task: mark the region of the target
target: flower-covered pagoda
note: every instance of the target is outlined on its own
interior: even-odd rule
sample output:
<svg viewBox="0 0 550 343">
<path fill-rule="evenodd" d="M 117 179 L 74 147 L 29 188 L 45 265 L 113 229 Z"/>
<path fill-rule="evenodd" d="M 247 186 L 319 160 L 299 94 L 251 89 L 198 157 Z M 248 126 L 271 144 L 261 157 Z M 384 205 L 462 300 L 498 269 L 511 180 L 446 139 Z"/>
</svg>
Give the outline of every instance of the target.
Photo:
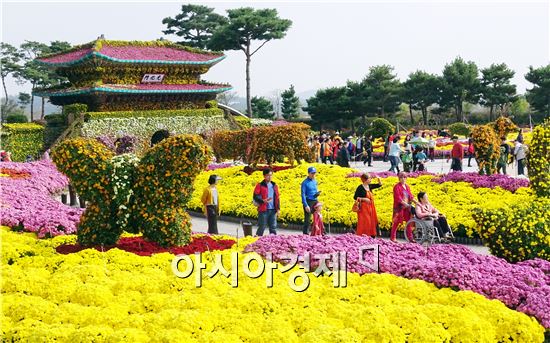
<svg viewBox="0 0 550 343">
<path fill-rule="evenodd" d="M 114 41 L 100 39 L 58 54 L 40 57 L 37 61 L 54 69 L 58 75 L 67 77 L 71 83 L 36 91 L 35 95 L 49 98 L 51 103 L 58 105 L 81 103 L 88 105 L 89 111 L 168 110 L 199 109 L 207 107 L 207 101 L 215 99 L 217 93 L 231 89 L 230 85 L 214 84 L 201 81 L 200 76 L 225 57 L 222 53 L 209 52 L 183 46 L 167 41 L 161 40 L 148 42 L 132 41 Z"/>
</svg>

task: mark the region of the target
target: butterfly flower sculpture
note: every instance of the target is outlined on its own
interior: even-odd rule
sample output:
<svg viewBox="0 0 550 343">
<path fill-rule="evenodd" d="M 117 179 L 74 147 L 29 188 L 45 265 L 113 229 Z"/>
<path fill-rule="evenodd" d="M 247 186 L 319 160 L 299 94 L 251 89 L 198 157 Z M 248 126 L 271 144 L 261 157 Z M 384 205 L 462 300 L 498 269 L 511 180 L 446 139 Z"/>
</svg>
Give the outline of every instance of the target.
<svg viewBox="0 0 550 343">
<path fill-rule="evenodd" d="M 112 245 L 117 242 L 122 232 L 142 233 L 145 238 L 166 247 L 182 245 L 190 243 L 190 219 L 184 208 L 191 197 L 195 176 L 205 169 L 211 157 L 210 150 L 201 137 L 194 135 L 179 135 L 168 138 L 148 149 L 140 159 L 131 153 L 115 156 L 113 152 L 96 140 L 83 138 L 69 139 L 59 144 L 50 156 L 60 171 L 69 177 L 78 194 L 88 202 L 77 229 L 78 241 L 81 245 Z"/>
</svg>

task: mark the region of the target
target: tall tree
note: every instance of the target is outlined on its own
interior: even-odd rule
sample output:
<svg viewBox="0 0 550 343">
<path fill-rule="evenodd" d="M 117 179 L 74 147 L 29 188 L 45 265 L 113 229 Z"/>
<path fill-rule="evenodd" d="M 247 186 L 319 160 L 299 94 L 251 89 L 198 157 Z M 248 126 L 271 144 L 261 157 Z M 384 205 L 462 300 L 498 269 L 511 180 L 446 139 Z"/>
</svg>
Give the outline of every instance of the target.
<svg viewBox="0 0 550 343">
<path fill-rule="evenodd" d="M 273 104 L 267 99 L 263 97 L 258 97 L 256 96 L 252 98 L 252 109 L 253 117 L 257 118 L 272 119 L 273 119 L 274 115 L 273 108 Z"/>
<path fill-rule="evenodd" d="M 17 78 L 22 82 L 30 82 L 32 87 L 33 92 L 38 88 L 47 87 L 60 84 L 66 81 L 66 79 L 56 74 L 53 70 L 49 69 L 41 64 L 37 63 L 35 59 L 39 56 L 44 55 L 63 52 L 71 47 L 70 43 L 61 41 L 55 41 L 50 43 L 50 45 L 34 41 L 25 41 L 20 47 L 22 52 L 24 53 L 24 59 L 25 63 L 23 68 L 17 73 Z M 34 96 L 31 92 L 31 120 L 34 120 Z M 41 117 L 44 118 L 45 98 L 42 96 Z"/>
<path fill-rule="evenodd" d="M 21 92 L 20 92 L 18 96 L 18 102 L 21 108 L 22 109 L 23 109 L 28 105 L 30 104 L 31 99 L 31 95 L 27 93 Z"/>
<path fill-rule="evenodd" d="M 414 119 L 412 114 L 412 110 L 417 110 L 421 111 L 424 125 L 428 125 L 428 107 L 438 102 L 439 97 L 439 91 L 441 83 L 441 79 L 437 76 L 423 71 L 418 70 L 410 74 L 407 80 L 403 84 L 402 97 L 403 101 L 409 105 L 409 110 L 411 118 L 411 124 L 414 124 Z"/>
<path fill-rule="evenodd" d="M 503 64 L 493 64 L 489 67 L 481 70 L 482 75 L 480 93 L 481 96 L 480 103 L 481 104 L 490 108 L 490 121 L 492 121 L 495 108 L 499 107 L 501 111 L 506 105 L 515 101 L 516 97 L 516 85 L 511 84 L 511 80 L 514 76 L 515 72 L 508 68 L 506 64 L 502 63 Z"/>
<path fill-rule="evenodd" d="M 368 90 L 365 83 L 363 82 L 348 81 L 346 85 L 345 107 L 349 110 L 350 114 L 349 114 L 352 126 L 352 130 L 355 131 L 354 123 L 353 119 L 361 117 L 363 120 L 363 125 L 366 125 L 366 119 L 367 113 L 369 109 L 368 104 Z"/>
<path fill-rule="evenodd" d="M 377 116 L 385 117 L 387 113 L 394 113 L 398 110 L 401 103 L 400 95 L 402 87 L 400 82 L 393 73 L 393 67 L 386 65 L 380 65 L 378 66 L 374 66 L 369 69 L 369 73 L 362 81 L 365 86 L 365 90 L 368 95 L 366 101 L 367 105 L 366 105 L 370 112 L 376 113 Z"/>
<path fill-rule="evenodd" d="M 318 90 L 314 96 L 307 99 L 307 106 L 302 109 L 307 112 L 316 123 L 320 124 L 322 130 L 324 124 L 328 122 L 340 121 L 347 117 L 348 113 L 345 108 L 348 101 L 346 95 L 346 87 L 331 87 L 333 88 L 322 89 Z"/>
<path fill-rule="evenodd" d="M 465 117 L 463 113 L 463 102 L 477 103 L 479 100 L 479 93 L 480 85 L 478 77 L 478 69 L 475 63 L 471 61 L 465 62 L 461 57 L 457 57 L 455 60 L 445 66 L 443 72 L 443 83 L 442 96 L 440 105 L 443 107 L 451 107 L 455 109 L 456 121 L 464 121 Z"/>
<path fill-rule="evenodd" d="M 295 90 L 292 84 L 289 89 L 282 92 L 281 94 L 282 102 L 281 111 L 284 118 L 288 120 L 293 118 L 297 118 L 299 114 L 300 105 L 300 101 L 296 94 Z"/>
<path fill-rule="evenodd" d="M 526 92 L 526 97 L 531 107 L 540 113 L 543 113 L 550 116 L 550 63 L 549 65 L 537 68 L 529 67 L 529 72 L 525 75 L 525 79 L 535 85 Z"/>
<path fill-rule="evenodd" d="M 0 43 L 1 52 L 0 69 L 0 75 L 5 94 L 4 105 L 8 105 L 8 94 L 6 85 L 5 80 L 10 75 L 16 76 L 15 75 L 19 70 L 20 72 L 21 67 L 20 63 L 23 57 L 23 55 L 21 51 L 15 47 L 9 44 L 5 43 Z"/>
<path fill-rule="evenodd" d="M 214 13 L 214 9 L 203 5 L 188 4 L 181 7 L 181 12 L 174 17 L 167 17 L 163 19 L 162 23 L 166 25 L 168 29 L 161 31 L 167 35 L 173 34 L 182 38 L 181 44 L 198 48 L 205 49 L 213 33 L 218 27 L 226 22 L 226 18 L 224 16 Z"/>
<path fill-rule="evenodd" d="M 232 9 L 227 10 L 228 18 L 228 22 L 220 26 L 213 34 L 207 46 L 211 49 L 216 50 L 242 50 L 246 58 L 246 85 L 247 111 L 250 116 L 252 113 L 251 96 L 250 65 L 252 56 L 268 42 L 277 39 L 282 39 L 286 34 L 292 23 L 290 20 L 278 18 L 277 9 L 255 9 L 248 7 L 244 8 Z M 262 42 L 255 48 L 251 47 L 254 41 Z"/>
</svg>

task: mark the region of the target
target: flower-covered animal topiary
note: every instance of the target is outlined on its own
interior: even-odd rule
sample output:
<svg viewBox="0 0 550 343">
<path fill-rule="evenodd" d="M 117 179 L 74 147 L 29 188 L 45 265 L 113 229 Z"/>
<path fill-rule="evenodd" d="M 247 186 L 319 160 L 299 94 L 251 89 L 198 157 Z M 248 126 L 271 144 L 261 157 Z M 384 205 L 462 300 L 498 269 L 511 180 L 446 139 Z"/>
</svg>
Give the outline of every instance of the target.
<svg viewBox="0 0 550 343">
<path fill-rule="evenodd" d="M 184 209 L 192 194 L 194 177 L 201 171 L 205 169 L 211 155 L 208 147 L 198 135 L 180 135 L 166 139 L 147 150 L 141 160 L 131 154 L 114 156 L 113 152 L 96 140 L 81 138 L 67 140 L 58 145 L 52 153 L 52 159 L 60 171 L 67 174 L 78 193 L 89 202 L 78 226 L 78 242 L 83 245 L 115 245 L 122 231 L 135 232 L 142 232 L 144 237 L 163 246 L 183 245 L 190 241 L 190 220 Z"/>
</svg>

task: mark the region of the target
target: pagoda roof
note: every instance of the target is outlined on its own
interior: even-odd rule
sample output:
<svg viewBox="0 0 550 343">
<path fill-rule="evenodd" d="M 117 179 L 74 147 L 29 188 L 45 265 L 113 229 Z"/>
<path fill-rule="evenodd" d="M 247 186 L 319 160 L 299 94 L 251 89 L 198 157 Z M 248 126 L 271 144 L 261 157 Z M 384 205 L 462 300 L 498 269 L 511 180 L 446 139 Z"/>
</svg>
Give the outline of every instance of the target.
<svg viewBox="0 0 550 343">
<path fill-rule="evenodd" d="M 34 95 L 44 97 L 70 96 L 94 93 L 115 93 L 138 94 L 171 94 L 194 93 L 218 93 L 233 89 L 230 85 L 209 84 L 136 84 L 132 85 L 116 84 L 106 84 L 90 87 L 70 88 L 54 90 L 52 89 L 38 90 L 34 92 Z"/>
<path fill-rule="evenodd" d="M 64 67 L 78 64 L 94 58 L 102 59 L 108 61 L 118 63 L 129 63 L 187 65 L 212 65 L 220 61 L 226 57 L 223 53 L 206 51 L 173 43 L 173 42 L 161 40 L 148 42 L 138 41 L 114 41 L 99 39 L 90 43 L 75 47 L 67 51 L 51 55 L 43 56 L 37 58 L 38 62 L 54 67 Z"/>
</svg>

